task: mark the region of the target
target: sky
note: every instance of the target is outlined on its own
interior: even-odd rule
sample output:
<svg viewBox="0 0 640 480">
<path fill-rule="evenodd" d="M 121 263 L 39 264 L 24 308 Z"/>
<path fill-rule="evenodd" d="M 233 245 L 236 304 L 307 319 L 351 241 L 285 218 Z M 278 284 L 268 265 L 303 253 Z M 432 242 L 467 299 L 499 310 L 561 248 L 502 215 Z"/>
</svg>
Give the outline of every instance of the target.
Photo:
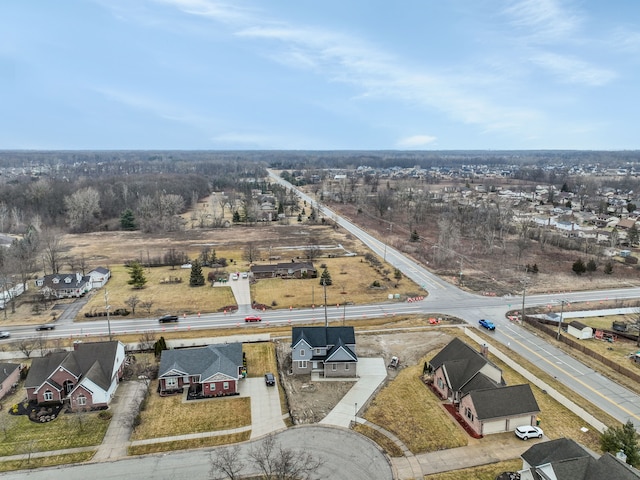
<svg viewBox="0 0 640 480">
<path fill-rule="evenodd" d="M 640 2 L 636 0 L 379 0 L 306 0 L 1 0 L 0 11 L 0 149 L 359 150 L 510 150 L 533 149 L 631 150 L 640 149 Z"/>
</svg>

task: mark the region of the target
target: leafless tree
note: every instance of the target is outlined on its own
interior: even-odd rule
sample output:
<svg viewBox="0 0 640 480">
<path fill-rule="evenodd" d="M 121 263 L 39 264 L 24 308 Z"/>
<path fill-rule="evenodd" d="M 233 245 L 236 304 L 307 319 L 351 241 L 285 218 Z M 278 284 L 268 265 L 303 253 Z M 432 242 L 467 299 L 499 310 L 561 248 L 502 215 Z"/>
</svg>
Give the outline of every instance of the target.
<svg viewBox="0 0 640 480">
<path fill-rule="evenodd" d="M 244 255 L 244 259 L 251 263 L 252 263 L 260 258 L 260 250 L 254 242 L 248 242 L 245 246 Z"/>
<path fill-rule="evenodd" d="M 139 297 L 135 295 L 132 295 L 125 300 L 125 304 L 131 308 L 132 310 L 132 314 L 135 314 L 135 310 L 138 305 L 141 301 Z"/>
<path fill-rule="evenodd" d="M 28 339 L 22 339 L 16 345 L 19 351 L 24 354 L 29 359 L 31 355 L 36 347 L 36 346 L 32 340 Z"/>
<path fill-rule="evenodd" d="M 93 186 L 75 191 L 72 195 L 65 197 L 64 202 L 67 212 L 67 220 L 71 230 L 81 232 L 86 231 L 94 225 L 99 217 L 101 212 L 100 205 L 100 194 Z"/>
<path fill-rule="evenodd" d="M 263 479 L 270 480 L 304 480 L 311 479 L 324 462 L 313 456 L 310 452 L 284 448 L 276 440 L 273 435 L 269 435 L 257 445 L 252 447 L 249 453 L 249 457 L 253 460 L 260 471 Z"/>
<path fill-rule="evenodd" d="M 50 273 L 58 273 L 63 262 L 63 252 L 65 247 L 62 241 L 62 232 L 54 229 L 42 231 L 40 235 L 41 243 L 41 250 L 43 254 L 43 259 L 52 272 Z"/>
<path fill-rule="evenodd" d="M 310 238 L 306 246 L 305 251 L 306 257 L 311 261 L 319 257 L 321 253 L 321 249 L 316 238 Z"/>
<path fill-rule="evenodd" d="M 143 351 L 151 350 L 156 340 L 156 336 L 154 331 L 143 331 L 139 339 L 138 348 Z"/>
<path fill-rule="evenodd" d="M 244 464 L 241 459 L 239 445 L 227 447 L 217 449 L 211 452 L 211 467 L 210 474 L 213 479 L 218 478 L 220 474 L 225 475 L 228 479 L 233 480 L 240 478 L 239 474 L 244 467 Z"/>
<path fill-rule="evenodd" d="M 140 307 L 146 311 L 146 313 L 150 315 L 151 314 L 151 310 L 154 304 L 154 302 L 152 301 L 143 301 L 140 303 Z"/>
</svg>

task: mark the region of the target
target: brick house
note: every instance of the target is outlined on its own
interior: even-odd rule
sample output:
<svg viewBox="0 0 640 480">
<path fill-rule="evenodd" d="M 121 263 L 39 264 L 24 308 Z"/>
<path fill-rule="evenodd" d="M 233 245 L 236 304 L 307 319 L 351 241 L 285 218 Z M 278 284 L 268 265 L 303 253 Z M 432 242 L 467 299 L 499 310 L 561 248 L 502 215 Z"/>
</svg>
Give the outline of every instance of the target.
<svg viewBox="0 0 640 480">
<path fill-rule="evenodd" d="M 239 394 L 238 382 L 243 373 L 243 355 L 241 343 L 229 343 L 231 344 L 209 345 L 204 347 L 164 350 L 162 353 L 158 375 L 158 392 L 163 395 L 182 392 L 184 388 L 188 388 L 190 393 L 205 397 L 212 397 Z"/>
<path fill-rule="evenodd" d="M 105 342 L 76 343 L 72 352 L 56 352 L 41 358 L 34 358 L 25 382 L 27 399 L 43 405 L 55 403 L 68 403 L 71 410 L 103 408 L 107 407 L 114 395 L 123 374 L 125 354 L 124 345 L 118 341 L 109 341 Z"/>
</svg>

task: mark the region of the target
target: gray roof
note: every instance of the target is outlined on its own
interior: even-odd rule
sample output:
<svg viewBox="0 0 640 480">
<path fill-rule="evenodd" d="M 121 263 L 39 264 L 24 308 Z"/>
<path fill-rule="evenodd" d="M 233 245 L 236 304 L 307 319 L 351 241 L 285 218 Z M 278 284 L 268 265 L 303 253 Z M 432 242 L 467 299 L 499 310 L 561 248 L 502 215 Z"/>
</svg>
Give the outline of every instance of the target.
<svg viewBox="0 0 640 480">
<path fill-rule="evenodd" d="M 354 327 L 321 327 L 292 327 L 292 346 L 295 346 L 299 341 L 304 339 L 311 347 L 332 347 L 338 345 L 340 341 L 345 345 L 355 345 L 355 334 Z"/>
<path fill-rule="evenodd" d="M 0 383 L 4 382 L 15 370 L 19 368 L 19 364 L 7 363 L 0 363 Z"/>
<path fill-rule="evenodd" d="M 488 389 L 493 389 L 498 388 L 503 385 L 495 382 L 491 379 L 482 373 L 478 373 L 471 378 L 467 383 L 462 386 L 460 390 L 463 395 L 468 393 L 472 391 Z"/>
<path fill-rule="evenodd" d="M 200 375 L 201 381 L 208 379 L 217 373 L 221 373 L 234 378 L 238 378 L 239 372 L 239 367 L 243 366 L 242 349 L 242 343 L 229 343 L 231 344 L 210 345 L 203 347 L 181 349 L 165 350 L 162 353 L 158 375 L 159 377 L 170 376 L 170 372 L 174 370 L 191 375 Z"/>
<path fill-rule="evenodd" d="M 565 480 L 601 480 L 605 479 L 626 480 L 640 480 L 640 471 L 628 465 L 624 462 L 610 454 L 606 453 L 597 459 L 583 447 L 571 439 L 561 438 L 560 439 L 539 443 L 534 445 L 522 454 L 522 458 L 532 467 L 530 470 L 536 480 L 544 480 L 541 475 L 537 473 L 535 467 L 550 464 L 558 479 Z"/>
<path fill-rule="evenodd" d="M 478 419 L 483 420 L 526 414 L 537 414 L 540 410 L 529 384 L 521 384 L 523 385 L 504 386 L 504 387 L 473 391 L 469 393 L 474 405 Z"/>
<path fill-rule="evenodd" d="M 569 325 L 577 329 L 581 330 L 587 328 L 592 328 L 576 320 L 569 322 Z"/>
<path fill-rule="evenodd" d="M 445 370 L 452 389 L 458 391 L 476 376 L 479 371 L 487 364 L 494 366 L 491 362 L 478 351 L 474 349 L 456 337 L 452 340 L 437 354 L 433 358 L 429 363 L 435 370 L 443 366 Z"/>
<path fill-rule="evenodd" d="M 41 358 L 34 358 L 25 382 L 26 389 L 32 387 L 36 388 L 40 386 L 61 366 L 79 378 L 88 378 L 106 391 L 111 385 L 111 378 L 119 342 L 115 341 L 106 341 L 104 342 L 77 343 L 74 351 L 54 353 Z"/>
<path fill-rule="evenodd" d="M 88 275 L 84 276 L 74 273 L 69 273 L 67 274 L 50 274 L 40 278 L 43 282 L 42 287 L 48 287 L 54 290 L 64 290 L 74 288 L 83 288 L 92 281 L 91 277 Z"/>
</svg>

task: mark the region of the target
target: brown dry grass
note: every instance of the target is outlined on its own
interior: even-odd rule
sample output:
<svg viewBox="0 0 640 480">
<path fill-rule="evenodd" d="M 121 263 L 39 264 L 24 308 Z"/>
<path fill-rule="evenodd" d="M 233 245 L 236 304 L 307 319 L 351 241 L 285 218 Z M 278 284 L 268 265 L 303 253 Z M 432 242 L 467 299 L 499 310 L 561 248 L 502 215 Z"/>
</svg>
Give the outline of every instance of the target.
<svg viewBox="0 0 640 480">
<path fill-rule="evenodd" d="M 157 381 L 153 381 L 151 385 L 146 407 L 141 413 L 141 424 L 136 427 L 132 436 L 132 440 L 138 440 L 194 433 L 226 430 L 251 425 L 251 418 L 250 399 L 237 397 L 217 398 L 182 403 L 183 395 L 178 395 L 167 397 L 161 397 L 155 393 L 157 389 Z"/>
<path fill-rule="evenodd" d="M 522 469 L 522 460 L 516 460 L 512 460 L 494 463 L 477 467 L 457 470 L 424 476 L 424 480 L 494 480 L 501 472 L 514 472 Z"/>
<path fill-rule="evenodd" d="M 61 465 L 65 465 L 85 462 L 91 459 L 95 453 L 95 451 L 86 451 L 88 452 L 83 452 L 68 454 L 55 455 L 37 458 L 31 458 L 28 462 L 25 460 L 20 460 L 4 461 L 0 462 L 0 472 L 5 472 L 19 470 L 33 469 Z"/>
<path fill-rule="evenodd" d="M 243 351 L 245 354 L 247 362 L 247 377 L 262 377 L 265 373 L 270 372 L 277 376 L 277 370 L 275 350 L 275 346 L 270 342 L 265 342 L 261 343 L 251 343 L 243 344 Z"/>
<path fill-rule="evenodd" d="M 226 435 L 214 436 L 185 440 L 181 440 L 166 442 L 155 443 L 146 445 L 131 446 L 128 450 L 128 455 L 143 455 L 147 454 L 171 451 L 200 448 L 233 444 L 250 440 L 250 431 Z"/>
<path fill-rule="evenodd" d="M 138 317 L 158 316 L 167 313 L 180 315 L 184 313 L 190 315 L 200 311 L 205 312 L 217 311 L 227 305 L 237 304 L 229 286 L 211 288 L 210 286 L 194 287 L 189 286 L 190 269 L 177 269 L 173 270 L 169 267 L 161 267 L 145 269 L 145 276 L 148 282 L 143 289 L 133 289 L 127 282 L 131 279 L 125 266 L 119 265 L 111 268 L 112 276 L 107 285 L 109 303 L 112 311 L 118 308 L 132 309 L 125 304 L 126 299 L 136 295 L 142 302 L 149 301 L 154 303 L 150 314 L 138 305 L 135 314 L 124 317 L 111 316 L 112 320 L 116 321 L 120 318 L 128 319 Z M 94 311 L 105 312 L 104 288 L 94 293 L 79 314 L 77 320 L 93 320 L 84 317 L 84 313 Z M 182 283 L 164 284 L 160 282 L 170 277 L 178 277 L 182 279 Z M 207 269 L 202 269 L 206 278 Z"/>
<path fill-rule="evenodd" d="M 356 424 L 353 430 L 367 437 L 376 443 L 385 453 L 391 457 L 403 457 L 404 455 L 402 449 L 395 444 L 392 440 L 377 430 L 363 424 Z"/>
<path fill-rule="evenodd" d="M 416 365 L 410 366 L 402 370 L 392 382 L 388 384 L 377 394 L 364 415 L 367 420 L 392 432 L 414 453 L 426 452 L 458 447 L 467 445 L 467 436 L 450 416 L 446 413 L 437 397 L 422 382 L 420 378 L 425 358 Z"/>
</svg>

